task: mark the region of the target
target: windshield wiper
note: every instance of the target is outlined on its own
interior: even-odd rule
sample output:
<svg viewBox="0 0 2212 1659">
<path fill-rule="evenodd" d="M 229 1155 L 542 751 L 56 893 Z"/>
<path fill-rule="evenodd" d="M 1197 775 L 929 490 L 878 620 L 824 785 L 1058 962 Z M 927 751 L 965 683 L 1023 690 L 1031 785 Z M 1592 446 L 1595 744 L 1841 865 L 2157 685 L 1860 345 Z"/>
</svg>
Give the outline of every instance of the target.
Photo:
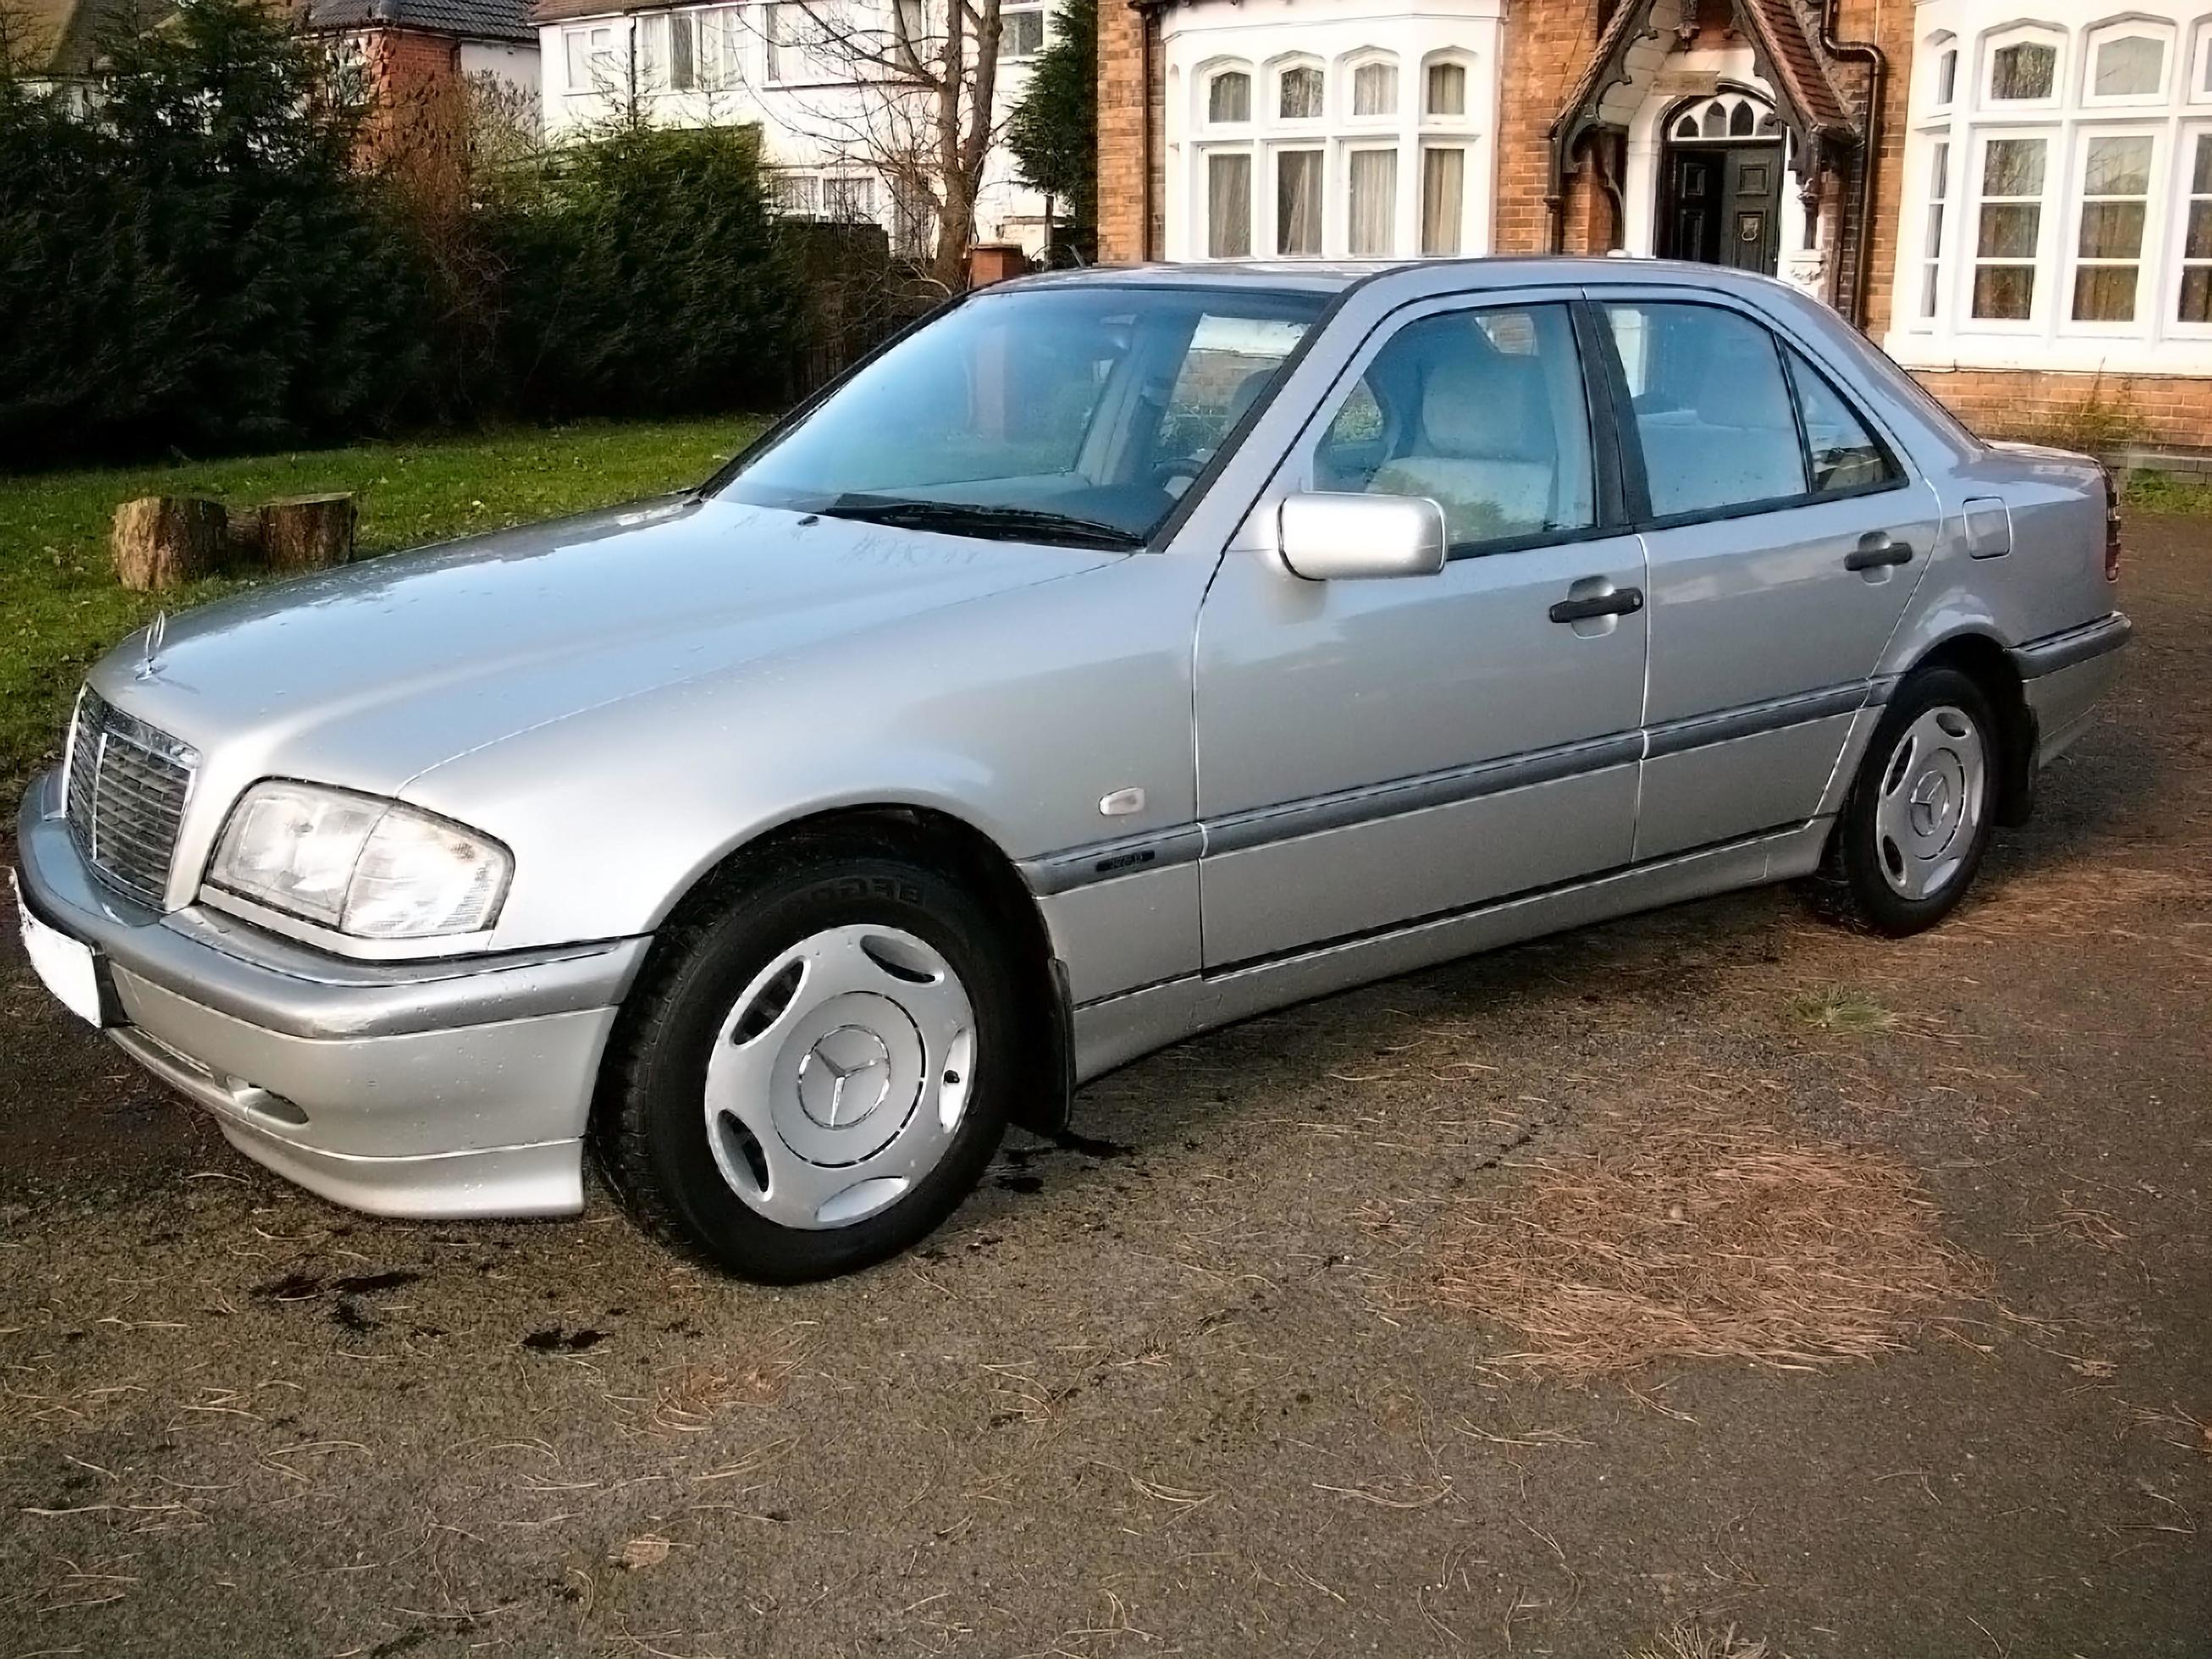
<svg viewBox="0 0 2212 1659">
<path fill-rule="evenodd" d="M 848 495 L 817 510 L 824 516 L 990 539 L 1045 541 L 1065 544 L 1127 550 L 1142 546 L 1146 538 L 1121 526 L 1041 509 Z"/>
</svg>

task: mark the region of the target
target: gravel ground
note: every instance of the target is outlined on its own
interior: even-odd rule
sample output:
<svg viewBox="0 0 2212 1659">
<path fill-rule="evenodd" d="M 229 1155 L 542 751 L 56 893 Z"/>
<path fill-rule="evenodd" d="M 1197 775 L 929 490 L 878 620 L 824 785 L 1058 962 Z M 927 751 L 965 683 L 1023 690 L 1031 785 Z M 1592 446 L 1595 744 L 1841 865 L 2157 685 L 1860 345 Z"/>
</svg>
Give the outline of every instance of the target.
<svg viewBox="0 0 2212 1659">
<path fill-rule="evenodd" d="M 42 998 L 8 938 L 0 965 L 0 1655 L 2212 1655 L 2212 526 L 2144 519 L 2132 527 L 2128 595 L 2141 641 L 2099 726 L 2051 777 L 2036 823 L 1999 840 L 1975 901 L 1936 934 L 1893 944 L 1826 926 L 1788 890 L 1736 896 L 1515 950 L 1273 1016 L 1161 1054 L 1086 1090 L 1067 1144 L 1012 1141 L 985 1188 L 927 1249 L 860 1279 L 782 1294 L 719 1283 L 650 1248 L 598 1196 L 580 1222 L 457 1227 L 380 1223 L 339 1212 L 267 1178 Z M 1513 1358 L 1542 1344 L 1443 1293 L 1474 1225 L 1588 1165 L 1637 1179 L 1638 1134 L 1677 1129 L 1687 1112 L 1747 1126 L 1813 1159 L 1875 1161 L 1949 1267 L 1942 1304 L 1896 1312 L 1873 1357 L 1789 1367 L 1677 1353 L 1568 1382 Z M 1726 1250 L 1673 1207 L 1671 1251 Z"/>
</svg>

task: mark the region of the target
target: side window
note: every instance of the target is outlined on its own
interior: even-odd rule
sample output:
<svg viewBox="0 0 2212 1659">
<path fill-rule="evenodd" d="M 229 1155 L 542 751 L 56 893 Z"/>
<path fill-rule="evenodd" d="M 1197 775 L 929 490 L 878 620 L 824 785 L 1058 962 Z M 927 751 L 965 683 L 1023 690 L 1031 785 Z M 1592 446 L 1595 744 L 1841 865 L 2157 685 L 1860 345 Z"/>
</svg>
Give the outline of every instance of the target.
<svg viewBox="0 0 2212 1659">
<path fill-rule="evenodd" d="M 1895 462 L 1824 374 L 1792 348 L 1784 350 L 1790 377 L 1796 395 L 1804 431 L 1813 489 L 1815 494 L 1840 493 L 1875 487 L 1897 481 L 1900 475 Z"/>
<path fill-rule="evenodd" d="M 1316 489 L 1433 499 L 1443 508 L 1455 553 L 1589 528 L 1596 522 L 1589 420 L 1571 319 L 1564 305 L 1542 305 L 1436 314 L 1407 324 L 1385 344 L 1337 410 L 1314 453 Z"/>
<path fill-rule="evenodd" d="M 1717 512 L 1802 496 L 1808 488 L 1793 408 L 1776 343 L 1765 328 L 1733 312 L 1708 305 L 1629 302 L 1606 307 L 1641 446 L 1652 513 L 1657 517 Z"/>
</svg>

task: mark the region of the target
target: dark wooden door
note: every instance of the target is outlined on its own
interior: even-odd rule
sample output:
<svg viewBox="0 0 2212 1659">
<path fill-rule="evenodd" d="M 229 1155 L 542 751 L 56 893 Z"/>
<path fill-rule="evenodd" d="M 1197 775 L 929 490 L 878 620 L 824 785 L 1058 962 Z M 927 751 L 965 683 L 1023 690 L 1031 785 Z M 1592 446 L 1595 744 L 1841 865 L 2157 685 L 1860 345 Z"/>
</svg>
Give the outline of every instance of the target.
<svg viewBox="0 0 2212 1659">
<path fill-rule="evenodd" d="M 1782 154 L 1779 143 L 1668 147 L 1664 180 L 1661 255 L 1772 274 L 1777 270 Z"/>
</svg>

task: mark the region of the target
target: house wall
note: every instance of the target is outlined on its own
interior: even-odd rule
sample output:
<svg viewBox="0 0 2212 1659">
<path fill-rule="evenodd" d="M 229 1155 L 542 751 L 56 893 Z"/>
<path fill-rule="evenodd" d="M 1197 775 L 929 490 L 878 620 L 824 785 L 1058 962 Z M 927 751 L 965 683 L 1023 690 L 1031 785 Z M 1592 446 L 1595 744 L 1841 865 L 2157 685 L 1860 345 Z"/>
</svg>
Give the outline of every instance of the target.
<svg viewBox="0 0 2212 1659">
<path fill-rule="evenodd" d="M 897 235 L 892 191 L 870 161 L 889 136 L 884 94 L 856 84 L 848 64 L 805 59 L 797 46 L 781 48 L 787 78 L 771 84 L 767 76 L 763 7 L 750 4 L 706 9 L 727 24 L 732 66 L 713 91 L 675 91 L 654 86 L 647 33 L 656 12 L 565 18 L 541 27 L 539 60 L 544 125 L 549 141 L 577 136 L 619 117 L 633 98 L 644 119 L 670 126 L 757 125 L 768 163 L 811 191 L 818 208 L 840 180 L 870 179 L 871 216 Z M 1018 184 L 1014 160 L 1002 143 L 988 157 L 977 206 L 977 240 L 1017 243 L 1033 257 L 1042 252 L 1046 234 L 1043 196 Z M 568 45 L 571 31 L 610 30 L 617 76 L 575 76 Z M 994 100 L 1003 121 L 1025 91 L 1031 71 L 1030 60 L 1000 61 Z M 805 212 L 795 196 L 786 201 L 787 210 Z"/>
<path fill-rule="evenodd" d="M 2132 0 L 2126 7 L 2030 6 L 2023 0 L 1922 0 L 1885 14 L 1894 76 L 1874 224 L 1879 297 L 1868 331 L 1935 392 L 1984 431 L 2016 433 L 2063 429 L 2086 405 L 2103 405 L 2106 426 L 2130 419 L 2151 444 L 2196 450 L 2212 446 L 2212 318 L 2196 319 L 2183 297 L 2191 216 L 2212 227 L 2212 191 L 2193 191 L 2199 138 L 2212 145 L 2212 23 L 2191 0 Z M 1984 145 L 2007 137 L 2041 143 L 2045 177 L 2038 198 L 2033 302 L 2027 317 L 1990 317 L 1973 290 Z M 2142 209 L 2126 318 L 2083 314 L 2074 285 L 2089 242 L 2087 173 L 2097 143 L 2117 137 L 2148 141 L 2148 189 L 2129 198 Z M 2095 76 L 2102 43 L 2133 33 L 2161 44 L 2160 84 L 2142 94 L 2100 93 Z M 2057 55 L 2047 98 L 1999 99 L 1990 79 L 1993 51 L 2016 41 L 2045 41 Z M 1941 243 L 1931 234 L 1938 154 L 1946 161 Z M 1958 54 L 1947 98 L 1940 76 L 1943 54 Z"/>
<path fill-rule="evenodd" d="M 2197 0 L 2131 0 L 2129 7 L 2030 6 L 2026 0 L 1839 0 L 1836 37 L 1876 46 L 1887 61 L 1877 143 L 1863 164 L 1872 171 L 1871 217 L 1858 224 L 1859 168 L 1827 178 L 1819 210 L 1819 258 L 1795 275 L 1859 293 L 1866 330 L 1978 428 L 2001 435 L 2062 430 L 2092 404 L 2132 419 L 2149 442 L 2177 448 L 2212 448 L 2212 330 L 2163 320 L 2133 340 L 2102 337 L 2047 310 L 2037 327 L 1976 343 L 1973 328 L 1927 331 L 1900 313 L 1917 305 L 1928 203 L 1928 139 L 1946 129 L 1954 148 L 1949 250 L 1971 247 L 1974 220 L 1957 151 L 1978 141 L 1989 118 L 1972 104 L 1982 67 L 1977 44 L 2019 21 L 2045 22 L 2066 39 L 2059 74 L 2068 89 L 2082 87 L 2094 30 L 2134 21 L 2161 25 L 2169 43 L 2166 96 L 2131 108 L 2083 109 L 2071 89 L 2051 107 L 2020 115 L 2016 129 L 2050 128 L 2058 149 L 2045 202 L 2040 297 L 2055 308 L 2069 288 L 2080 218 L 2075 175 L 2082 133 L 2136 127 L 2160 134 L 2160 180 L 2147 207 L 2145 302 L 2172 310 L 2191 207 L 2186 147 L 2212 130 L 2212 17 L 2189 11 Z M 1493 181 L 1487 247 L 1497 253 L 1542 252 L 1551 246 L 1549 129 L 1598 39 L 1600 0 L 1522 0 L 1504 24 L 1498 53 Z M 1100 10 L 1101 254 L 1123 259 L 1176 252 L 1177 185 L 1165 176 L 1171 58 L 1156 51 L 1152 86 L 1141 85 L 1140 15 L 1112 0 Z M 1558 204 L 1561 246 L 1571 252 L 1649 243 L 1656 167 L 1630 156 L 1620 206 L 1586 157 L 1564 182 Z M 1661 10 L 1696 12 L 1711 37 L 1677 52 L 1669 29 L 1639 51 L 1665 54 L 1670 71 L 1698 65 L 1707 54 L 1735 53 L 1722 68 L 1740 81 L 1741 44 L 1722 40 L 1726 8 L 1710 0 L 1661 0 Z M 1948 32 L 1960 44 L 1960 108 L 1930 110 L 1929 40 Z M 1311 9 L 1334 30 L 1398 15 L 1384 0 Z M 1146 239 L 1139 172 L 1148 90 L 1154 128 L 1153 228 Z M 1803 227 L 1793 182 L 1785 187 L 1784 272 Z M 1866 94 L 1865 69 L 1846 58 L 1834 77 L 1855 108 Z M 1235 0 L 1194 0 L 1171 11 L 1202 13 Z M 1634 126 L 1615 91 L 1607 117 Z M 1243 0 L 1256 11 L 1307 0 Z M 2212 226 L 2212 201 L 2199 201 L 2200 217 Z"/>
<path fill-rule="evenodd" d="M 536 43 L 518 43 L 465 41 L 460 44 L 459 66 L 464 76 L 489 76 L 534 100 L 541 96 L 541 51 Z"/>
<path fill-rule="evenodd" d="M 451 36 L 387 28 L 364 32 L 346 43 L 357 52 L 371 96 L 371 109 L 362 142 L 369 159 L 392 170 L 418 205 L 434 211 L 457 211 L 465 204 L 467 190 L 465 112 L 459 74 L 460 43 Z"/>
<path fill-rule="evenodd" d="M 1160 109 L 1163 88 L 1156 58 L 1152 84 L 1148 88 L 1144 79 L 1145 40 L 1152 28 L 1150 15 L 1119 0 L 1103 0 L 1097 9 L 1098 49 L 1097 94 L 1099 255 L 1105 262 L 1133 263 L 1152 257 L 1159 245 L 1156 227 L 1162 182 L 1158 178 L 1158 144 L 1154 146 L 1155 176 L 1149 191 L 1144 169 L 1145 128 Z M 1154 205 L 1154 223 L 1146 222 L 1145 205 L 1148 194 Z"/>
</svg>

